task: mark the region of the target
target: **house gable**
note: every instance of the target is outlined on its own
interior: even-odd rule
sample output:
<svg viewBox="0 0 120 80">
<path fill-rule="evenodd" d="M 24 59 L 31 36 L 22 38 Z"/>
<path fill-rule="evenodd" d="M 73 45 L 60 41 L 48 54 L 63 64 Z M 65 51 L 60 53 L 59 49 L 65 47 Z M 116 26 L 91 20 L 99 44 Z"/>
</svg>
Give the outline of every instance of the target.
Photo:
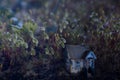
<svg viewBox="0 0 120 80">
<path fill-rule="evenodd" d="M 90 51 L 86 57 L 85 59 L 97 59 L 97 58 L 93 51 Z"/>
</svg>

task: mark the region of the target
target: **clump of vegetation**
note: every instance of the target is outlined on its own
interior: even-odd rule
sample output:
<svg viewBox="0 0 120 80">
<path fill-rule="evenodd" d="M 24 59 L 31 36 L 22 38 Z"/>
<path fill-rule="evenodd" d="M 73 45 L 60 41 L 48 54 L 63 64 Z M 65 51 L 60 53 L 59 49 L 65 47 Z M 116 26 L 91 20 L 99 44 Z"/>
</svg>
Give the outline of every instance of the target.
<svg viewBox="0 0 120 80">
<path fill-rule="evenodd" d="M 35 3 L 33 0 L 28 1 L 25 2 L 21 0 L 19 5 L 15 5 L 11 3 L 11 9 L 3 7 L 7 5 L 6 0 L 5 0 L 0 8 L 0 78 L 4 80 L 8 79 L 12 80 L 19 79 L 31 80 L 36 79 L 59 80 L 74 78 L 75 77 L 70 77 L 70 75 L 65 71 L 62 59 L 62 50 L 65 46 L 67 44 L 82 44 L 87 45 L 93 48 L 94 51 L 98 58 L 97 57 L 96 66 L 96 80 L 111 79 L 111 78 L 118 79 L 120 70 L 119 68 L 120 66 L 119 62 L 120 42 L 119 43 L 120 37 L 120 30 L 119 26 L 120 26 L 119 4 L 119 0 L 118 0 L 118 4 L 112 0 L 100 1 L 93 0 L 89 1 L 80 0 L 76 0 L 76 2 L 71 0 L 70 1 L 58 0 L 57 1 L 53 0 L 52 1 L 54 2 L 46 1 L 38 1 L 42 6 L 32 7 L 31 6 L 31 2 L 33 1 Z M 22 8 L 14 11 L 13 6 L 16 6 L 16 8 Z M 14 12 L 12 12 L 12 8 Z M 15 78 L 12 76 L 16 76 Z M 110 76 L 113 75 L 115 76 Z M 102 78 L 100 77 L 103 76 Z"/>
</svg>

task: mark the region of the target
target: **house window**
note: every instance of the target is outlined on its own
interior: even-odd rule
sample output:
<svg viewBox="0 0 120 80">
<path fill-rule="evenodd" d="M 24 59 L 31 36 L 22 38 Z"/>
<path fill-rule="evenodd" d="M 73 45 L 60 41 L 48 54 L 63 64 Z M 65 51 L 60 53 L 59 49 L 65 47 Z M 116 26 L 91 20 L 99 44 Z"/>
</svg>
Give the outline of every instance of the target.
<svg viewBox="0 0 120 80">
<path fill-rule="evenodd" d="M 93 59 L 89 59 L 89 66 L 93 68 L 94 68 L 94 60 Z"/>
<path fill-rule="evenodd" d="M 76 60 L 76 64 L 79 64 L 81 62 L 77 61 Z"/>
<path fill-rule="evenodd" d="M 75 65 L 76 70 L 78 70 L 79 72 L 80 68 L 80 61 L 76 61 L 76 67 Z"/>
</svg>

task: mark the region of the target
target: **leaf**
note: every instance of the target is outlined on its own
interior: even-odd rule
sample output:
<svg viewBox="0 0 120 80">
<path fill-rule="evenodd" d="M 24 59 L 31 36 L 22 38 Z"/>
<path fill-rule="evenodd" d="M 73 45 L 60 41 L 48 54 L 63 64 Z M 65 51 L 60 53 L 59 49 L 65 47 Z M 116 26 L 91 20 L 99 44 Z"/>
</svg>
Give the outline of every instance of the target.
<svg viewBox="0 0 120 80">
<path fill-rule="evenodd" d="M 26 28 L 31 31 L 35 32 L 38 26 L 37 25 L 37 24 L 31 21 L 27 21 L 29 22 L 24 23 L 23 28 Z"/>
<path fill-rule="evenodd" d="M 32 47 L 31 51 L 31 55 L 35 56 L 33 55 L 35 55 L 35 51 Z"/>
<path fill-rule="evenodd" d="M 28 44 L 24 41 L 21 40 L 21 46 L 27 49 L 28 48 Z"/>
<path fill-rule="evenodd" d="M 50 53 L 48 48 L 45 48 L 45 53 L 48 54 Z"/>
<path fill-rule="evenodd" d="M 38 44 L 38 40 L 35 38 L 32 39 L 32 40 L 35 45 L 37 46 Z"/>
<path fill-rule="evenodd" d="M 61 38 L 61 41 L 65 43 L 66 43 L 66 40 L 63 38 Z"/>
<path fill-rule="evenodd" d="M 63 32 L 63 28 L 60 27 L 59 30 L 61 34 Z"/>
<path fill-rule="evenodd" d="M 55 53 L 53 48 L 51 47 L 50 46 L 50 51 L 52 55 Z"/>
<path fill-rule="evenodd" d="M 65 45 L 62 41 L 61 44 L 62 48 L 65 48 Z"/>
<path fill-rule="evenodd" d="M 44 39 L 47 39 L 48 41 L 49 37 L 48 34 L 44 32 L 43 36 L 44 34 Z"/>
<path fill-rule="evenodd" d="M 13 32 L 16 33 L 20 33 L 20 29 L 17 28 L 13 26 L 12 29 Z"/>
</svg>

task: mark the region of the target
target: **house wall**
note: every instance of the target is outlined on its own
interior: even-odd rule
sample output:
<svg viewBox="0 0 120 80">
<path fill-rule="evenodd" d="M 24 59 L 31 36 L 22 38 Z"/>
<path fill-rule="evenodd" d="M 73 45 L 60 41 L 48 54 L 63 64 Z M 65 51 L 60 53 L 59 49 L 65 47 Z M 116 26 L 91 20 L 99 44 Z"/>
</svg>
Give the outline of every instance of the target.
<svg viewBox="0 0 120 80">
<path fill-rule="evenodd" d="M 81 71 L 84 67 L 88 70 L 89 68 L 90 67 L 94 69 L 94 59 L 86 59 L 88 60 L 83 59 L 77 60 L 71 59 L 67 59 L 66 66 L 68 70 L 70 70 L 71 73 L 77 73 Z"/>
<path fill-rule="evenodd" d="M 66 67 L 69 72 L 70 70 L 71 64 L 72 64 L 69 58 L 68 60 L 67 58 L 66 63 Z"/>
<path fill-rule="evenodd" d="M 84 66 L 84 60 L 82 58 L 80 61 L 80 68 L 82 69 Z"/>
<path fill-rule="evenodd" d="M 88 71 L 89 69 L 90 68 L 94 70 L 94 62 L 95 60 L 91 58 L 92 59 L 78 59 L 80 60 L 76 59 L 78 60 L 73 59 L 69 59 L 69 57 L 66 61 L 66 65 L 67 69 L 68 70 L 72 73 L 76 73 L 80 72 L 83 68 L 86 68 Z"/>
<path fill-rule="evenodd" d="M 97 58 L 93 51 L 90 51 L 86 57 L 85 59 L 87 62 L 87 68 L 90 67 L 94 69 L 94 63 L 96 58 L 97 60 Z"/>
<path fill-rule="evenodd" d="M 90 67 L 94 69 L 94 61 L 95 63 L 94 59 L 87 59 L 86 62 L 86 68 L 88 69 Z"/>
<path fill-rule="evenodd" d="M 79 60 L 76 64 L 76 60 L 71 60 L 72 62 L 70 69 L 71 73 L 78 73 L 80 70 L 80 65 Z"/>
<path fill-rule="evenodd" d="M 81 71 L 84 66 L 84 60 L 83 59 L 79 60 L 77 60 L 71 59 L 70 70 L 71 73 L 77 73 Z"/>
</svg>

